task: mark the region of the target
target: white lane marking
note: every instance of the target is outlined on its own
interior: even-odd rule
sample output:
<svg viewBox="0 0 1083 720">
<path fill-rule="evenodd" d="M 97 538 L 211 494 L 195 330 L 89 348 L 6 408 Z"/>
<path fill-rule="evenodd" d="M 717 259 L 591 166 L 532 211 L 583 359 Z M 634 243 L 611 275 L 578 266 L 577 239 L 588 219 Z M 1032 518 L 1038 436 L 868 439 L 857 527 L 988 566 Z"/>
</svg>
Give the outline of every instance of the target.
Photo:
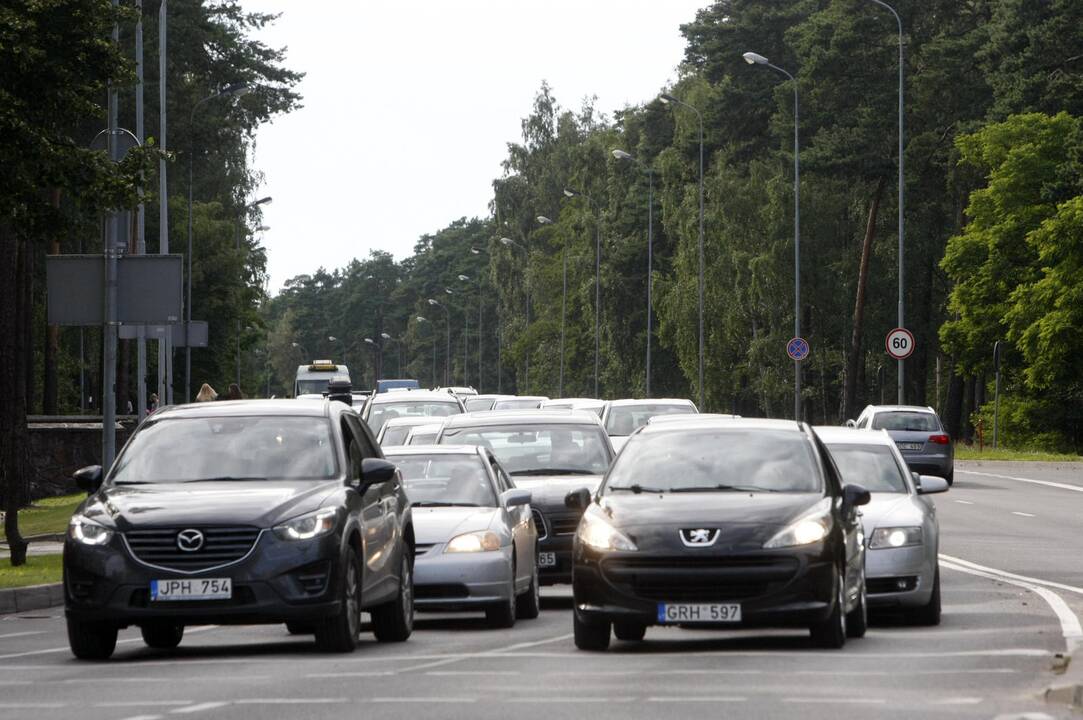
<svg viewBox="0 0 1083 720">
<path fill-rule="evenodd" d="M 712 702 L 729 702 L 738 703 L 747 701 L 747 697 L 733 696 L 715 696 L 711 697 L 648 697 L 646 702 L 683 703 Z"/>
<path fill-rule="evenodd" d="M 574 637 L 574 633 L 568 633 L 562 635 L 538 641 L 518 643 L 507 647 L 484 652 L 483 655 L 492 654 L 499 654 L 541 645 L 554 643 L 570 639 Z"/>
<path fill-rule="evenodd" d="M 954 697 L 952 698 L 945 698 L 932 701 L 932 704 L 939 705 L 973 705 L 980 704 L 984 699 L 980 697 Z"/>
<path fill-rule="evenodd" d="M 685 670 L 667 670 L 659 671 L 655 674 L 662 675 L 757 675 L 764 674 L 765 671 L 761 670 L 720 669 L 689 669 Z"/>
<path fill-rule="evenodd" d="M 1018 511 L 1012 511 L 1011 514 L 1023 517 L 1033 518 L 1037 515 Z"/>
<path fill-rule="evenodd" d="M 306 678 L 313 679 L 359 678 L 370 677 L 384 677 L 394 675 L 392 671 L 372 671 L 368 672 L 362 671 L 356 672 L 317 673 L 306 674 Z"/>
<path fill-rule="evenodd" d="M 974 505 L 974 503 L 970 501 L 962 500 L 957 500 L 957 499 L 953 501 L 959 504 L 970 505 Z"/>
<path fill-rule="evenodd" d="M 991 573 L 1028 583 L 1059 589 L 1083 595 L 1083 587 L 1079 587 L 1033 577 L 1021 575 L 1002 570 L 981 565 L 945 554 L 940 554 L 939 558 L 964 567 Z"/>
<path fill-rule="evenodd" d="M 473 703 L 477 701 L 477 698 L 469 697 L 377 697 L 371 699 L 370 702 L 381 703 Z"/>
<path fill-rule="evenodd" d="M 521 674 L 519 671 L 429 671 L 424 674 L 432 676 L 517 676 Z"/>
<path fill-rule="evenodd" d="M 1070 655 L 1083 639 L 1083 630 L 1076 616 L 1060 596 L 1049 589 L 1033 583 L 1014 579 L 994 572 L 977 570 L 949 562 L 942 561 L 941 565 L 950 569 L 1003 582 L 1027 589 L 1043 598 L 1057 617 L 1060 624 L 1067 651 Z"/>
<path fill-rule="evenodd" d="M 1058 482 L 998 474 L 975 471 L 963 470 L 956 471 L 965 474 L 1011 480 L 1021 482 L 1047 486 L 1062 489 L 1079 492 L 1083 492 L 1083 486 L 1072 485 Z"/>
<path fill-rule="evenodd" d="M 442 659 L 399 669 L 395 672 L 402 673 L 429 669 L 455 663 L 467 659 L 473 659 L 490 657 L 515 656 L 514 651 L 564 641 L 574 637 L 574 633 L 568 633 L 559 636 L 537 641 L 518 643 L 501 648 L 472 653 L 448 655 Z"/>
<path fill-rule="evenodd" d="M 62 647 L 53 648 L 0 655 L 0 660 L 7 659 L 32 656 L 62 652 L 70 652 L 70 646 L 67 645 Z M 190 635 L 194 633 L 201 632 L 217 628 L 219 626 L 213 625 L 199 626 L 185 629 L 185 636 Z M 142 637 L 138 638 L 132 638 L 118 641 L 118 645 L 124 644 L 139 643 L 143 642 Z"/>
<path fill-rule="evenodd" d="M 44 631 L 26 631 L 22 632 L 9 633 L 0 635 L 0 639 L 5 639 L 10 638 L 30 636 L 35 635 L 44 634 Z"/>
<path fill-rule="evenodd" d="M 880 698 L 824 697 L 791 697 L 782 699 L 782 703 L 814 703 L 821 704 L 825 703 L 838 704 L 885 704 L 888 700 Z"/>
<path fill-rule="evenodd" d="M 170 711 L 171 714 L 190 714 L 223 707 L 229 704 L 228 702 L 206 702 L 178 708 Z"/>
<path fill-rule="evenodd" d="M 340 704 L 352 701 L 347 698 L 252 698 L 248 699 L 233 700 L 233 704 L 250 705 L 261 705 L 265 704 L 269 705 L 322 704 Z"/>
<path fill-rule="evenodd" d="M 1013 674 L 1019 671 L 1008 668 L 982 668 L 980 669 L 953 669 L 931 670 L 907 670 L 905 674 L 911 676 L 933 675 L 937 676 L 953 674 L 975 675 L 988 674 Z M 859 671 L 847 671 L 845 676 L 860 677 L 899 677 L 899 671 Z M 800 670 L 796 671 L 790 671 L 786 674 L 794 675 L 839 677 L 839 670 Z"/>
<path fill-rule="evenodd" d="M 193 700 L 142 700 L 140 701 L 116 701 L 95 703 L 94 707 L 105 708 L 147 707 L 162 706 L 160 707 L 183 706 L 191 705 Z"/>
</svg>

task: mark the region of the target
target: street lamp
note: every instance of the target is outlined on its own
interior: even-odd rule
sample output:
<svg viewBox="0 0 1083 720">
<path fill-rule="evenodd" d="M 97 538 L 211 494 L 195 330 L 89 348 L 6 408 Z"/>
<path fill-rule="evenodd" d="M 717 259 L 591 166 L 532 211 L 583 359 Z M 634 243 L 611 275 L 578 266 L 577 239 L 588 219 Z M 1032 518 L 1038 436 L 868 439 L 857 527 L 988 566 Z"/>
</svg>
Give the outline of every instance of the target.
<svg viewBox="0 0 1083 720">
<path fill-rule="evenodd" d="M 483 309 L 483 298 L 480 277 L 475 281 L 464 273 L 457 276 L 460 281 L 474 285 L 478 294 L 478 362 L 477 366 L 478 374 L 478 391 L 481 392 L 482 378 L 482 348 L 483 340 L 482 331 Z M 464 315 L 467 314 L 464 307 Z"/>
<path fill-rule="evenodd" d="M 468 347 L 469 325 L 469 314 L 467 311 L 465 298 L 463 299 L 464 305 L 462 309 L 464 322 L 463 344 L 464 356 L 464 362 L 462 374 L 462 384 L 467 387 L 468 383 L 468 375 L 467 371 L 468 365 Z M 450 288 L 445 288 L 445 292 L 449 295 L 457 294 Z M 459 275 L 460 280 L 466 276 Z"/>
<path fill-rule="evenodd" d="M 562 299 L 561 322 L 560 345 L 559 351 L 560 357 L 557 397 L 563 397 L 563 389 L 565 358 L 565 334 L 566 312 L 567 282 L 567 264 L 566 241 L 562 245 Z M 539 215 L 535 218 L 539 224 L 545 226 L 554 224 L 554 221 L 548 217 L 543 215 Z"/>
<path fill-rule="evenodd" d="M 251 91 L 251 87 L 245 83 L 233 83 L 212 95 L 203 98 L 194 104 L 190 113 L 189 124 L 190 138 L 189 151 L 187 239 L 188 243 L 187 262 L 187 296 L 186 319 L 186 337 L 190 328 L 192 320 L 192 267 L 193 227 L 192 216 L 193 194 L 194 141 L 194 119 L 196 111 L 206 102 L 223 97 L 240 97 Z M 186 402 L 191 402 L 191 346 L 186 343 Z"/>
<path fill-rule="evenodd" d="M 432 387 L 436 388 L 436 364 L 437 360 L 436 349 L 436 335 L 435 328 L 433 328 L 432 337 L 433 354 L 432 365 Z M 433 324 L 428 319 L 422 316 L 416 316 L 416 320 L 419 324 L 426 323 Z"/>
<path fill-rule="evenodd" d="M 445 313 L 445 322 L 447 335 L 446 346 L 444 386 L 450 386 L 450 313 L 447 307 L 431 297 L 430 298 L 426 301 L 432 306 L 441 308 Z"/>
<path fill-rule="evenodd" d="M 900 328 L 904 328 L 904 134 L 903 31 L 900 17 L 895 9 L 881 0 L 870 0 L 878 5 L 888 10 L 896 18 L 898 33 L 898 298 L 897 321 Z M 904 359 L 898 359 L 897 404 L 904 405 Z"/>
<path fill-rule="evenodd" d="M 794 103 L 794 253 L 795 262 L 794 283 L 794 338 L 801 338 L 800 305 L 800 173 L 799 150 L 799 105 L 798 86 L 793 74 L 769 62 L 767 58 L 754 52 L 745 52 L 742 57 L 748 64 L 762 65 L 770 68 L 785 76 L 793 83 Z M 801 360 L 794 359 L 794 419 L 800 421 L 802 417 L 801 384 Z"/>
<path fill-rule="evenodd" d="M 530 321 L 530 300 L 528 280 L 529 256 L 529 252 L 525 246 L 507 237 L 502 237 L 498 240 L 507 247 L 512 247 L 516 248 L 522 252 L 526 261 L 523 272 L 524 279 L 525 309 L 525 314 L 524 337 L 526 336 Z M 525 355 L 524 366 L 524 391 L 529 385 L 529 351 L 524 348 Z"/>
<path fill-rule="evenodd" d="M 378 383 L 380 372 L 378 369 L 382 366 L 382 353 L 383 349 L 382 344 L 374 342 L 372 338 L 367 337 L 363 338 L 363 342 L 371 346 L 374 353 L 378 355 L 374 362 L 374 371 L 373 369 L 374 379 L 373 386 L 375 387 Z"/>
<path fill-rule="evenodd" d="M 599 398 L 600 335 L 600 251 L 601 229 L 601 218 L 591 197 L 583 192 L 565 187 L 563 191 L 564 197 L 569 198 L 584 197 L 595 216 L 596 232 L 596 266 L 595 289 L 595 340 L 594 385 L 594 397 Z"/>
<path fill-rule="evenodd" d="M 666 104 L 673 104 L 690 110 L 695 113 L 699 126 L 699 219 L 698 252 L 698 354 L 699 406 L 700 412 L 705 411 L 704 363 L 705 352 L 704 339 L 704 184 L 704 161 L 703 120 L 700 111 L 693 106 L 680 100 L 670 94 L 662 94 L 659 99 Z"/>
<path fill-rule="evenodd" d="M 648 164 L 642 163 L 629 153 L 620 149 L 612 149 L 612 154 L 615 159 L 622 161 L 631 161 L 647 171 L 648 179 L 648 243 L 647 294 L 647 327 L 645 379 L 645 393 L 648 399 L 651 395 L 651 359 L 652 313 L 652 294 L 653 280 L 652 276 L 653 248 L 653 167 Z"/>
</svg>

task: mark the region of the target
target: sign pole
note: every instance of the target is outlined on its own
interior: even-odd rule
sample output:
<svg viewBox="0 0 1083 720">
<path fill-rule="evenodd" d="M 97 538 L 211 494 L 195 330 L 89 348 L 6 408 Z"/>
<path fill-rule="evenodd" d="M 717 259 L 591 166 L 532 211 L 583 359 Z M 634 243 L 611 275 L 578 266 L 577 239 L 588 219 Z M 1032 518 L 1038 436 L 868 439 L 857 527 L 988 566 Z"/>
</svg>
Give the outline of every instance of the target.
<svg viewBox="0 0 1083 720">
<path fill-rule="evenodd" d="M 103 339 L 102 426 L 103 430 L 102 459 L 103 472 L 108 472 L 115 455 L 116 356 L 117 350 L 117 327 L 116 318 L 118 241 L 120 237 L 120 214 L 114 211 L 109 214 L 103 256 L 105 265 L 104 269 L 105 287 L 103 327 Z M 108 150 L 110 159 L 115 163 L 119 160 L 117 127 L 118 123 L 118 97 L 116 87 L 111 85 L 108 92 Z M 113 23 L 112 42 L 119 45 L 119 24 Z M 115 12 L 120 0 L 111 0 Z"/>
<path fill-rule="evenodd" d="M 1001 341 L 997 340 L 994 344 L 995 385 L 994 416 L 993 448 L 998 449 L 998 430 L 999 408 L 1000 380 Z"/>
</svg>

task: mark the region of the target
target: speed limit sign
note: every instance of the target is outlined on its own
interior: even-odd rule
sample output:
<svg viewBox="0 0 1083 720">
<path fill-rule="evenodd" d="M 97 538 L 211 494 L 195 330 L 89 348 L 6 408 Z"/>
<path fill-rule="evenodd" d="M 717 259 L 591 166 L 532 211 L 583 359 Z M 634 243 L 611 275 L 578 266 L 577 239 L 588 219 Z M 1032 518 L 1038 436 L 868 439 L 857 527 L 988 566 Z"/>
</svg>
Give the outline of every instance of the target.
<svg viewBox="0 0 1083 720">
<path fill-rule="evenodd" d="M 900 360 L 906 359 L 913 353 L 915 344 L 914 338 L 911 332 L 904 328 L 895 328 L 889 332 L 885 340 L 886 350 L 889 355 L 895 359 Z"/>
</svg>

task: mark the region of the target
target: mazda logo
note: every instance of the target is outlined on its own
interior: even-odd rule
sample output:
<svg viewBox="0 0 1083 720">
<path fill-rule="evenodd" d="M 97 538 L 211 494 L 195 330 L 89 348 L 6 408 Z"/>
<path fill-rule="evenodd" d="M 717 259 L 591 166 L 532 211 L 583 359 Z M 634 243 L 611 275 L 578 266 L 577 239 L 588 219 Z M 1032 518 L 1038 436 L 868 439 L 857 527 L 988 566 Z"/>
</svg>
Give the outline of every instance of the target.
<svg viewBox="0 0 1083 720">
<path fill-rule="evenodd" d="M 695 529 L 681 529 L 679 533 L 682 541 L 686 547 L 707 547 L 713 545 L 717 540 L 720 534 L 720 529 L 697 528 Z"/>
<path fill-rule="evenodd" d="M 176 539 L 176 544 L 179 550 L 186 552 L 195 552 L 201 549 L 204 544 L 204 536 L 201 531 L 194 529 L 187 529 L 179 532 Z"/>
</svg>

